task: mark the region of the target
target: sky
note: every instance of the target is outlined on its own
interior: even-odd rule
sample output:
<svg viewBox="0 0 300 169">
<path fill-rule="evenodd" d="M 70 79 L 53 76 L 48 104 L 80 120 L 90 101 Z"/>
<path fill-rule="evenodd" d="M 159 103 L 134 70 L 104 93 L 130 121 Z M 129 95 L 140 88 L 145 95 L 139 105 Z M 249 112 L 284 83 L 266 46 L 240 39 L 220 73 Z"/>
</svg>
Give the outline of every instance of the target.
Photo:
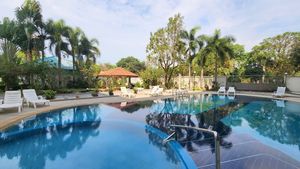
<svg viewBox="0 0 300 169">
<path fill-rule="evenodd" d="M 215 29 L 221 29 L 222 35 L 231 35 L 236 38 L 236 42 L 245 46 L 246 50 L 250 50 L 254 45 L 258 44 L 265 38 L 273 36 L 289 31 L 300 31 L 300 0 L 40 0 L 43 11 L 43 15 L 45 19 L 64 19 L 67 24 L 74 27 L 79 27 L 86 33 L 89 38 L 95 38 L 99 40 L 99 45 L 101 52 L 100 63 L 115 63 L 122 58 L 128 56 L 133 56 L 142 60 L 146 60 L 146 47 L 149 42 L 150 36 L 150 32 L 154 32 L 158 29 L 166 26 L 169 17 L 173 16 L 178 13 L 184 16 L 184 28 L 188 30 L 195 26 L 201 26 L 200 34 L 212 34 Z M 16 7 L 22 4 L 23 0 L 0 0 L 0 18 L 7 17 L 13 18 Z"/>
</svg>

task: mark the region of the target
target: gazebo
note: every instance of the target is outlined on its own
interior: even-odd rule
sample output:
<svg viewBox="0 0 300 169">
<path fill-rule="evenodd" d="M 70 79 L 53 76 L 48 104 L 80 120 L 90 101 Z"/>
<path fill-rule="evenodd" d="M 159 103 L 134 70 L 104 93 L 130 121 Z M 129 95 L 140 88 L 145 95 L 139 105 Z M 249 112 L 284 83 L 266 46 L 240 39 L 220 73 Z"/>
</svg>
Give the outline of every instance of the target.
<svg viewBox="0 0 300 169">
<path fill-rule="evenodd" d="M 130 78 L 133 77 L 138 77 L 138 75 L 123 68 L 119 67 L 111 69 L 110 70 L 102 71 L 96 76 L 98 77 L 115 78 L 129 78 L 129 85 L 131 82 Z"/>
</svg>

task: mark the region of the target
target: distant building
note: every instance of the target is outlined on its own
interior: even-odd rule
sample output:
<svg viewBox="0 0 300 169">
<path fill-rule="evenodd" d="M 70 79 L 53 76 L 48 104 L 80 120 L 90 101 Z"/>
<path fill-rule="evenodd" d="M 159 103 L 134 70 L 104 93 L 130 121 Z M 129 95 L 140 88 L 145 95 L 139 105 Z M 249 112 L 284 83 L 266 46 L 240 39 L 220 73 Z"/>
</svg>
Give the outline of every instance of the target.
<svg viewBox="0 0 300 169">
<path fill-rule="evenodd" d="M 62 63 L 61 68 L 64 70 L 73 70 L 73 65 L 72 60 L 64 58 L 62 58 Z M 55 66 L 56 67 L 58 67 L 58 58 L 55 56 L 46 56 L 44 59 L 44 61 L 49 63 Z"/>
</svg>

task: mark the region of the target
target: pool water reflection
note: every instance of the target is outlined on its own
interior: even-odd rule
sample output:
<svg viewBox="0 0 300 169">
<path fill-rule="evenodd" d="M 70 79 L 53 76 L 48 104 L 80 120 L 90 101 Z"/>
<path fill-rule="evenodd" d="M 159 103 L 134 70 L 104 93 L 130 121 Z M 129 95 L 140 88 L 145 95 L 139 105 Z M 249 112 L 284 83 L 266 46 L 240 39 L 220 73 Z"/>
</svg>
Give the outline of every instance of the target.
<svg viewBox="0 0 300 169">
<path fill-rule="evenodd" d="M 171 147 L 163 147 L 161 139 L 153 129 L 158 129 L 167 134 L 172 132 L 170 125 L 174 124 L 205 128 L 217 131 L 220 135 L 222 169 L 230 168 L 247 169 L 265 169 L 300 168 L 300 104 L 291 102 L 243 96 L 230 97 L 213 95 L 190 95 L 190 96 L 171 99 L 126 103 L 113 103 L 105 105 L 83 106 L 39 115 L 12 127 L 1 133 L 0 154 L 0 166 L 20 166 L 14 168 L 53 168 L 63 165 L 67 168 L 77 167 L 84 168 L 110 168 L 117 167 L 105 162 L 114 159 L 114 164 L 121 164 L 122 168 L 185 168 L 180 158 Z M 214 168 L 214 142 L 211 135 L 188 129 L 177 129 L 179 143 L 183 146 L 199 168 Z M 32 165 L 32 157 L 28 156 L 28 152 L 33 152 L 33 156 L 38 160 L 37 165 Z M 97 157 L 97 161 L 89 156 L 91 155 Z M 136 163 L 135 159 L 143 159 Z M 76 161 L 75 163 L 69 161 Z"/>
<path fill-rule="evenodd" d="M 187 164 L 182 161 L 180 156 L 176 153 L 171 145 L 162 145 L 162 139 L 159 135 L 151 130 L 152 126 L 145 127 L 144 123 L 112 118 L 105 118 L 109 113 L 111 109 L 110 107 L 99 105 L 88 106 L 72 108 L 39 115 L 9 128 L 0 134 L 0 168 L 7 169 L 21 168 L 24 169 L 43 169 L 58 168 L 71 169 L 75 168 L 94 169 L 112 169 L 116 168 L 147 169 L 157 168 L 166 169 L 183 169 L 187 167 L 196 168 L 194 163 Z M 186 153 L 185 158 L 190 158 Z M 177 149 L 181 149 L 178 144 Z"/>
</svg>

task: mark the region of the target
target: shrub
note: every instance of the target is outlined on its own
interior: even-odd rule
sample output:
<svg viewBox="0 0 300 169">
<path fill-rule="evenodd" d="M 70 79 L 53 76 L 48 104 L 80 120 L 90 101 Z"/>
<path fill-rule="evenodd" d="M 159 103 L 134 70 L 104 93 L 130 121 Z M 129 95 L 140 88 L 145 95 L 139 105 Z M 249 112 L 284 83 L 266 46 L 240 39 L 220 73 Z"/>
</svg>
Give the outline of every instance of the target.
<svg viewBox="0 0 300 169">
<path fill-rule="evenodd" d="M 134 94 L 137 94 L 138 92 L 137 88 L 135 88 L 137 87 L 133 88 Z"/>
<path fill-rule="evenodd" d="M 91 94 L 93 97 L 98 97 L 98 90 L 94 90 L 96 91 L 92 91 Z"/>
<path fill-rule="evenodd" d="M 133 86 L 138 87 L 142 87 L 142 84 L 139 82 L 138 82 Z"/>
<path fill-rule="evenodd" d="M 45 98 L 48 99 L 54 99 L 56 94 L 56 91 L 52 90 L 45 90 L 44 93 Z"/>
</svg>

